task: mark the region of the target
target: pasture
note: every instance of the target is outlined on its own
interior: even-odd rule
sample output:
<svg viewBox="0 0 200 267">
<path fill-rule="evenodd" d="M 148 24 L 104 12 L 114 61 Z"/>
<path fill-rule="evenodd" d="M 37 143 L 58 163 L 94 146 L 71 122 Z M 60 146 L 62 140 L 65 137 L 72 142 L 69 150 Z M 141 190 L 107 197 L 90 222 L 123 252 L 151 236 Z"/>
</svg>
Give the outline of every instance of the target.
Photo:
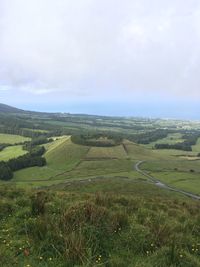
<svg viewBox="0 0 200 267">
<path fill-rule="evenodd" d="M 128 156 L 122 145 L 118 145 L 120 146 L 106 147 L 91 147 L 88 152 L 86 156 L 86 158 L 91 159 L 115 159 L 119 158 L 124 159 L 128 157 Z"/>
<path fill-rule="evenodd" d="M 5 148 L 1 151 L 0 152 L 0 161 L 8 161 L 9 159 L 16 158 L 23 155 L 27 153 L 27 151 L 22 149 L 22 145 L 17 145 L 13 146 L 9 146 Z"/>
<path fill-rule="evenodd" d="M 182 137 L 182 134 L 180 133 L 171 133 L 173 134 L 168 134 L 167 137 L 160 139 L 157 140 L 157 141 L 149 143 L 150 144 L 144 145 L 149 148 L 152 148 L 156 145 L 154 144 L 175 144 L 181 142 L 185 141 L 184 140 Z"/>
<path fill-rule="evenodd" d="M 26 141 L 30 141 L 31 139 L 27 137 L 25 137 L 18 135 L 8 134 L 4 134 L 0 133 L 0 143 L 10 144 L 14 144 L 21 143 Z"/>
</svg>

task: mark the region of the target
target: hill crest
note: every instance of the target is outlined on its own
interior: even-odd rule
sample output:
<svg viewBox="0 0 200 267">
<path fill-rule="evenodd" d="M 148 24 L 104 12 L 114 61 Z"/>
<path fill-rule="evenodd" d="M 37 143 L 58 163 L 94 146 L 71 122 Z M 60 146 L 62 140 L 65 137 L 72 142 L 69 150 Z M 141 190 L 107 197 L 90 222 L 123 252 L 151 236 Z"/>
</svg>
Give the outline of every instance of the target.
<svg viewBox="0 0 200 267">
<path fill-rule="evenodd" d="M 7 113 L 23 113 L 24 111 L 24 110 L 13 107 L 2 103 L 0 103 L 0 112 Z"/>
</svg>

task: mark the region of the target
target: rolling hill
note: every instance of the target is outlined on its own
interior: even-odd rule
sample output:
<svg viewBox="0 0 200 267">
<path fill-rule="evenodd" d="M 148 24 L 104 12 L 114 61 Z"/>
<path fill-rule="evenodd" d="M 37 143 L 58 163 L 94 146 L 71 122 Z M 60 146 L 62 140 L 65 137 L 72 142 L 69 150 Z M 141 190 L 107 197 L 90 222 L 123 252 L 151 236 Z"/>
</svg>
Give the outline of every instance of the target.
<svg viewBox="0 0 200 267">
<path fill-rule="evenodd" d="M 24 113 L 25 111 L 21 109 L 16 108 L 5 104 L 0 103 L 0 112 L 5 113 Z"/>
</svg>

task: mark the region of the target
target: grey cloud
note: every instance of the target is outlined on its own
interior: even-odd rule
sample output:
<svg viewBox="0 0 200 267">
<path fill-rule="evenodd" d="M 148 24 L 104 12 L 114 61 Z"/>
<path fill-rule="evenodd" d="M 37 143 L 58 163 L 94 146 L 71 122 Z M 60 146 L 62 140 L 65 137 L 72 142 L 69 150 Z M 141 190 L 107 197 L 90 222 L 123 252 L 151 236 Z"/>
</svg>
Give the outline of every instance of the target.
<svg viewBox="0 0 200 267">
<path fill-rule="evenodd" d="M 190 95 L 195 96 L 199 95 L 200 40 L 200 8 L 199 1 L 191 1 L 169 0 L 163 1 L 155 0 L 151 1 L 145 0 L 104 0 L 100 1 L 94 0 L 79 0 L 75 1 L 63 0 L 0 0 L 0 79 L 6 86 L 10 86 L 14 90 L 19 90 L 37 94 L 45 94 L 57 91 L 61 92 L 69 97 L 87 95 L 112 97 L 113 95 L 133 94 L 138 91 L 151 92 L 163 92 L 171 95 L 186 96 Z"/>
</svg>

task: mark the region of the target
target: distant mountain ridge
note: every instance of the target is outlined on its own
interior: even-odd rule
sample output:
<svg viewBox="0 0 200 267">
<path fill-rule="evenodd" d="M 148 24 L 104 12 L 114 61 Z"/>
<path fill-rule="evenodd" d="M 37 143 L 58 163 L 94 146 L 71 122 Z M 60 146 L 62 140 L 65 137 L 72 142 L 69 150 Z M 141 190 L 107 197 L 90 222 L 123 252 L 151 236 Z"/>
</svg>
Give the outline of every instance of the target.
<svg viewBox="0 0 200 267">
<path fill-rule="evenodd" d="M 21 113 L 26 112 L 24 110 L 13 107 L 5 104 L 0 103 L 0 112 L 7 113 Z"/>
</svg>

